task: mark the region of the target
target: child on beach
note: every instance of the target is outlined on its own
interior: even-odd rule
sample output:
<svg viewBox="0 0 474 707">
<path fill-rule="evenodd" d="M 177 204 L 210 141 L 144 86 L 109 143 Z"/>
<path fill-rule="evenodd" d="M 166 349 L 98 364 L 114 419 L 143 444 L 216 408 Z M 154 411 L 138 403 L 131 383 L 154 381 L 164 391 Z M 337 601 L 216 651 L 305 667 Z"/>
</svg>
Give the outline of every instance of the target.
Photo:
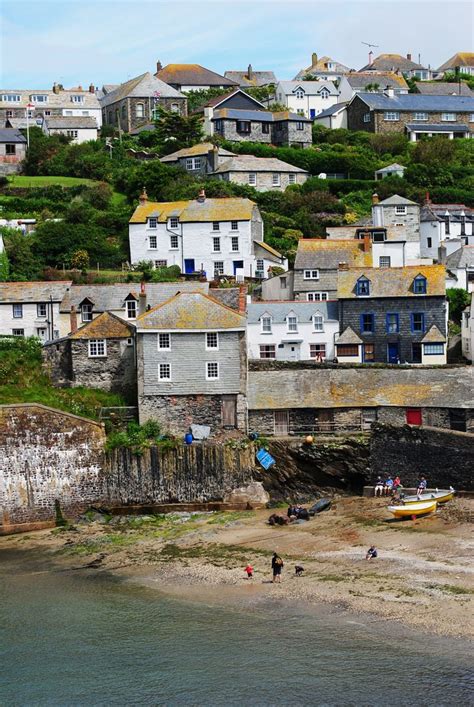
<svg viewBox="0 0 474 707">
<path fill-rule="evenodd" d="M 377 558 L 377 551 L 375 546 L 373 544 L 369 549 L 366 554 L 366 560 L 370 560 L 374 558 Z"/>
<path fill-rule="evenodd" d="M 248 563 L 245 569 L 246 574 L 247 572 L 247 577 L 248 579 L 253 578 L 253 567 Z"/>
</svg>

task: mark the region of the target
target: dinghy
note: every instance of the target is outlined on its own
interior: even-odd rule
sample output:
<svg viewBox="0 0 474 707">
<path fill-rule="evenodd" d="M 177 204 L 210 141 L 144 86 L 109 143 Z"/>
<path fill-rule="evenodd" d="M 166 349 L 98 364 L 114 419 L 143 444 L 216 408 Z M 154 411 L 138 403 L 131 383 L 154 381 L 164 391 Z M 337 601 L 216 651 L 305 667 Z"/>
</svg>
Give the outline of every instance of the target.
<svg viewBox="0 0 474 707">
<path fill-rule="evenodd" d="M 439 490 L 422 494 L 419 496 L 413 495 L 403 498 L 403 503 L 406 504 L 414 504 L 414 503 L 431 501 L 435 500 L 439 504 L 445 503 L 453 499 L 455 492 L 453 488 L 449 490 Z"/>
<path fill-rule="evenodd" d="M 436 500 L 413 503 L 407 505 L 389 506 L 388 509 L 396 518 L 409 518 L 412 516 L 421 516 L 435 511 L 437 505 Z"/>
<path fill-rule="evenodd" d="M 331 507 L 332 501 L 330 498 L 323 498 L 316 502 L 309 510 L 309 514 L 313 516 L 316 514 L 328 509 Z"/>
</svg>

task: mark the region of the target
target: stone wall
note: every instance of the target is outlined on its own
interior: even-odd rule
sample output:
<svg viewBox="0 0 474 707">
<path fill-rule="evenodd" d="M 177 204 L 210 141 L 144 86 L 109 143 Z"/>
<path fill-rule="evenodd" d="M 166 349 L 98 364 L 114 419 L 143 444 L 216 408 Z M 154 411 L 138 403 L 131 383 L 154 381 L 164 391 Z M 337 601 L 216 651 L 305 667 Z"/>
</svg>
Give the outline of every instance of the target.
<svg viewBox="0 0 474 707">
<path fill-rule="evenodd" d="M 140 419 L 141 424 L 150 419 L 158 421 L 163 432 L 182 436 L 188 431 L 191 424 L 210 425 L 212 434 L 216 432 L 222 427 L 223 418 L 222 417 L 223 399 L 232 398 L 236 401 L 237 423 L 237 428 L 246 431 L 246 400 L 244 395 L 209 395 L 197 394 L 195 395 L 140 395 L 138 402 Z"/>
<path fill-rule="evenodd" d="M 251 124 L 250 132 L 242 132 L 237 130 L 237 121 L 224 118 L 220 119 L 221 129 L 219 130 L 215 130 L 216 133 L 221 135 L 224 139 L 234 142 L 254 142 L 270 144 L 272 142 L 271 127 L 271 122 L 266 122 L 264 123 L 250 120 Z M 264 132 L 263 125 L 268 126 L 268 132 Z"/>
<path fill-rule="evenodd" d="M 474 490 L 474 434 L 425 427 L 421 428 L 405 426 L 399 427 L 388 425 L 375 425 L 371 440 L 371 469 L 372 481 L 380 474 L 398 474 L 404 486 L 414 487 L 421 474 L 427 478 L 429 487 L 447 488 L 451 485 L 458 490 Z"/>
</svg>

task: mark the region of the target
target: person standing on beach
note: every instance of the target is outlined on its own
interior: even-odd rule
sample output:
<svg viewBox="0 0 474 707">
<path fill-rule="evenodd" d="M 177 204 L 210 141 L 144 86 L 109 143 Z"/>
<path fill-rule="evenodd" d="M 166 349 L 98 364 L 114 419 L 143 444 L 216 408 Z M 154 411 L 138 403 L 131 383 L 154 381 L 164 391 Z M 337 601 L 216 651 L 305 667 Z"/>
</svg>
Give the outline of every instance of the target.
<svg viewBox="0 0 474 707">
<path fill-rule="evenodd" d="M 248 579 L 253 578 L 253 567 L 248 563 L 245 569 L 246 574 L 247 572 L 247 577 Z"/>
<path fill-rule="evenodd" d="M 272 558 L 272 565 L 273 583 L 281 583 L 281 572 L 284 565 L 283 561 L 275 551 Z"/>
</svg>

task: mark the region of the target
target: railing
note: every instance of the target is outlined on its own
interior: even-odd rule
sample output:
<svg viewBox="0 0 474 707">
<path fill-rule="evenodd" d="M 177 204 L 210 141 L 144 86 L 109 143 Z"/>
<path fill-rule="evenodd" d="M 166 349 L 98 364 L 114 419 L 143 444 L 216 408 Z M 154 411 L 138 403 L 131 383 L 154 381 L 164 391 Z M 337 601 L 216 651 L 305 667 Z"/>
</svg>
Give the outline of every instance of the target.
<svg viewBox="0 0 474 707">
<path fill-rule="evenodd" d="M 137 419 L 138 415 L 138 408 L 132 406 L 124 407 L 104 407 L 99 409 L 99 420 L 103 422 L 107 420 L 115 424 L 123 423 Z"/>
<path fill-rule="evenodd" d="M 361 422 L 344 424 L 331 421 L 320 421 L 310 425 L 306 425 L 290 426 L 289 435 L 301 436 L 310 435 L 316 435 L 323 433 L 335 433 L 358 432 L 370 430 L 370 423 Z"/>
</svg>

